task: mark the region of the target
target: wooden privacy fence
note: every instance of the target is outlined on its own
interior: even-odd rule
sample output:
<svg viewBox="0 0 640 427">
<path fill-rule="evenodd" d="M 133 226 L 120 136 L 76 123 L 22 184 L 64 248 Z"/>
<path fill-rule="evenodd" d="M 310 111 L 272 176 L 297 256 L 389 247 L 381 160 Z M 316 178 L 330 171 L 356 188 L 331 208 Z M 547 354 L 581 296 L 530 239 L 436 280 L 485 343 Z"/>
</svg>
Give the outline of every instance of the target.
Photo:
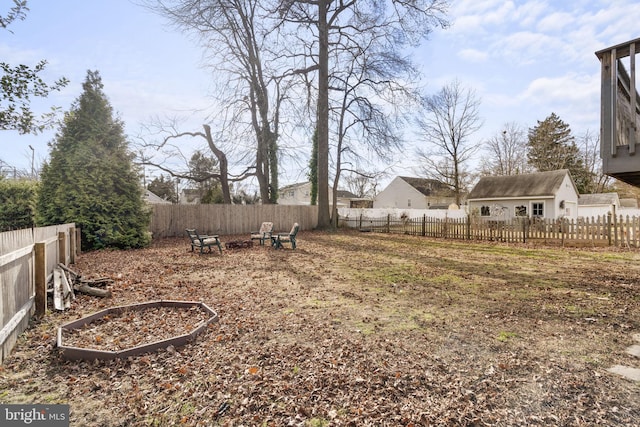
<svg viewBox="0 0 640 427">
<path fill-rule="evenodd" d="M 318 210 L 317 206 L 277 205 L 224 205 L 202 204 L 195 205 L 169 204 L 153 205 L 153 212 L 150 226 L 150 230 L 154 238 L 184 236 L 186 228 L 195 228 L 199 233 L 206 234 L 233 235 L 246 234 L 259 229 L 262 222 L 273 222 L 275 231 L 289 231 L 295 221 L 299 224 L 301 230 L 311 230 L 317 226 Z"/>
<path fill-rule="evenodd" d="M 640 217 L 616 216 L 610 214 L 591 218 L 567 219 L 516 218 L 508 220 L 490 220 L 472 216 L 460 218 L 434 218 L 426 216 L 415 218 L 396 218 L 390 215 L 379 218 L 367 218 L 362 215 L 354 218 L 340 218 L 339 226 L 354 228 L 364 231 L 405 234 L 446 239 L 477 240 L 509 242 L 541 241 L 553 244 L 579 244 L 621 246 L 640 248 Z"/>
<path fill-rule="evenodd" d="M 18 336 L 27 328 L 30 316 L 34 314 L 41 316 L 45 314 L 47 301 L 46 288 L 55 268 L 60 262 L 66 265 L 74 263 L 76 253 L 80 248 L 79 237 L 74 224 L 61 225 L 11 231 L 0 233 L 0 364 L 14 346 Z"/>
</svg>

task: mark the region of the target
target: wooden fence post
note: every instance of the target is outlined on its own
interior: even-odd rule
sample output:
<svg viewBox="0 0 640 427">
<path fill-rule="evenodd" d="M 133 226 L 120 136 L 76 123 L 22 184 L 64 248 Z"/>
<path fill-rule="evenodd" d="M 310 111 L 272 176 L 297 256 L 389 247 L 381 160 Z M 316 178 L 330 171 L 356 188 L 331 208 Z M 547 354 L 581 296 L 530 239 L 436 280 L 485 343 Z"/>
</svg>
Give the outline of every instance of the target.
<svg viewBox="0 0 640 427">
<path fill-rule="evenodd" d="M 467 240 L 471 240 L 471 215 L 469 214 L 467 214 L 466 219 L 466 238 Z"/>
<path fill-rule="evenodd" d="M 76 251 L 76 255 L 80 255 L 81 253 L 81 227 L 80 229 L 79 227 L 75 229 L 75 234 L 76 246 L 75 244 Z"/>
<path fill-rule="evenodd" d="M 422 225 L 422 234 L 421 232 L 422 237 L 425 237 L 426 235 L 426 214 L 423 214 Z"/>
<path fill-rule="evenodd" d="M 43 242 L 39 242 L 34 245 L 35 255 L 34 267 L 35 273 L 35 311 L 36 317 L 40 318 L 44 316 L 46 312 L 46 304 L 47 300 L 46 287 L 46 243 Z"/>
<path fill-rule="evenodd" d="M 76 248 L 75 232 L 75 228 L 71 228 L 68 230 L 68 234 L 70 253 L 70 264 L 75 264 Z"/>
<path fill-rule="evenodd" d="M 58 263 L 66 265 L 66 236 L 64 232 L 59 232 L 58 235 Z"/>
<path fill-rule="evenodd" d="M 390 233 L 390 216 L 392 215 L 388 214 L 387 216 L 386 231 L 388 233 Z"/>
</svg>

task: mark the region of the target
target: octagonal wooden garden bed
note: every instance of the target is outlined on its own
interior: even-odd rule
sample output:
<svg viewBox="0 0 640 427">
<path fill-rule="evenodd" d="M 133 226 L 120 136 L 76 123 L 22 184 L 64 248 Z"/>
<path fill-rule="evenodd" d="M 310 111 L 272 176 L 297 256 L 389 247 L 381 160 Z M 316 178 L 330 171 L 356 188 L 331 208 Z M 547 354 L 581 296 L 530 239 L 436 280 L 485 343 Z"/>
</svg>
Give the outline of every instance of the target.
<svg viewBox="0 0 640 427">
<path fill-rule="evenodd" d="M 172 346 L 176 348 L 193 341 L 197 335 L 203 332 L 210 323 L 218 320 L 218 314 L 202 302 L 161 300 L 109 308 L 63 325 L 58 328 L 57 345 L 63 357 L 69 360 L 109 360 L 119 358 L 124 358 L 154 351 L 158 349 Z M 68 335 L 78 330 L 89 327 L 92 323 L 107 322 L 113 317 L 122 315 L 131 312 L 139 312 L 158 308 L 197 310 L 201 311 L 199 315 L 205 319 L 198 322 L 189 332 L 130 347 L 117 350 L 102 350 L 88 346 L 71 345 L 64 340 Z"/>
</svg>

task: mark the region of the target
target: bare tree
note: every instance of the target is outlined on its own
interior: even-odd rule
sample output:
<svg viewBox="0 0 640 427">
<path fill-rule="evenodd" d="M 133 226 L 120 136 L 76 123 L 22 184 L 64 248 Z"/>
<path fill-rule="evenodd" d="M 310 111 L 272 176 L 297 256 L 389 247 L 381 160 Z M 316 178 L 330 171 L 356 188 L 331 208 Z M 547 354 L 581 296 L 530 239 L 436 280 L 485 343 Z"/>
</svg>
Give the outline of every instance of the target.
<svg viewBox="0 0 640 427">
<path fill-rule="evenodd" d="M 612 180 L 609 176 L 604 174 L 602 168 L 602 162 L 600 158 L 600 138 L 599 133 L 593 133 L 588 130 L 578 138 L 578 146 L 583 160 L 583 164 L 588 173 L 592 177 L 591 182 L 585 189 L 587 193 L 600 193 L 605 191 L 610 185 Z"/>
<path fill-rule="evenodd" d="M 347 190 L 354 194 L 359 198 L 369 198 L 373 199 L 377 195 L 378 191 L 379 180 L 383 174 L 379 173 L 353 172 L 345 177 L 345 186 Z"/>
<path fill-rule="evenodd" d="M 228 204 L 232 202 L 230 187 L 230 182 L 242 181 L 252 174 L 249 169 L 238 175 L 231 176 L 229 170 L 229 163 L 226 152 L 215 141 L 210 126 L 205 124 L 202 132 L 172 132 L 163 129 L 164 138 L 158 143 L 144 143 L 138 144 L 138 150 L 139 164 L 146 166 L 152 166 L 167 173 L 176 178 L 184 179 L 199 183 L 214 179 L 220 182 L 222 194 L 223 203 Z M 209 149 L 216 156 L 218 170 L 209 172 L 199 170 L 195 171 L 189 166 L 190 160 L 182 152 L 180 148 L 180 141 L 187 138 L 201 138 L 205 140 Z M 155 159 L 144 153 L 153 147 L 156 151 L 172 157 L 174 161 L 180 158 L 184 166 L 180 172 L 180 166 L 168 165 L 166 159 Z"/>
<path fill-rule="evenodd" d="M 498 176 L 515 175 L 528 172 L 530 168 L 527 163 L 527 137 L 526 130 L 521 126 L 514 122 L 504 124 L 502 130 L 486 141 L 485 144 L 486 155 L 481 158 L 481 174 Z"/>
<path fill-rule="evenodd" d="M 465 179 L 468 175 L 466 164 L 481 146 L 470 141 L 470 136 L 481 127 L 482 121 L 479 115 L 479 109 L 480 101 L 473 90 L 464 88 L 459 81 L 455 80 L 434 95 L 425 97 L 423 102 L 424 114 L 416 120 L 419 131 L 425 142 L 425 147 L 418 148 L 417 155 L 425 163 L 421 168 L 424 174 L 449 186 L 455 195 L 456 203 L 460 204 L 465 187 Z"/>
<path fill-rule="evenodd" d="M 147 6 L 166 17 L 179 28 L 197 35 L 207 52 L 208 66 L 214 70 L 218 78 L 217 100 L 223 107 L 220 112 L 228 132 L 233 132 L 239 141 L 250 128 L 255 140 L 253 167 L 263 203 L 275 203 L 277 199 L 278 177 L 278 143 L 281 105 L 286 98 L 287 83 L 278 70 L 282 54 L 276 50 L 280 34 L 270 25 L 275 22 L 269 18 L 269 12 L 262 7 L 264 3 L 257 0 L 146 0 Z"/>
<path fill-rule="evenodd" d="M 342 173 L 347 172 L 357 175 L 363 175 L 362 170 L 370 166 L 369 158 L 390 162 L 392 154 L 402 145 L 402 128 L 407 122 L 405 118 L 411 116 L 408 108 L 417 97 L 410 81 L 417 74 L 410 61 L 398 54 L 389 43 L 377 39 L 386 39 L 386 32 L 380 28 L 372 28 L 372 31 L 353 34 L 352 39 L 359 39 L 360 49 L 343 49 L 337 45 L 333 56 L 340 65 L 330 72 L 330 135 L 335 144 L 330 144 L 330 151 L 334 156 L 333 203 L 331 211 L 331 222 L 337 227 L 337 195 Z"/>
<path fill-rule="evenodd" d="M 298 39 L 302 43 L 296 55 L 304 57 L 301 61 L 304 66 L 293 71 L 307 77 L 311 73 L 317 73 L 317 105 L 316 109 L 318 156 L 318 228 L 328 228 L 331 223 L 328 193 L 329 184 L 330 114 L 332 107 L 330 103 L 331 78 L 330 71 L 342 67 L 340 52 L 353 52 L 370 48 L 360 43 L 362 39 L 358 36 L 368 32 L 377 31 L 387 36 L 373 40 L 373 46 L 379 46 L 383 43 L 394 47 L 396 51 L 401 51 L 404 45 L 417 44 L 437 26 L 445 27 L 449 24 L 444 18 L 448 4 L 447 0 L 392 0 L 383 3 L 378 0 L 343 1 L 321 0 L 280 0 L 277 10 L 283 20 L 295 24 L 301 32 L 306 32 Z"/>
</svg>

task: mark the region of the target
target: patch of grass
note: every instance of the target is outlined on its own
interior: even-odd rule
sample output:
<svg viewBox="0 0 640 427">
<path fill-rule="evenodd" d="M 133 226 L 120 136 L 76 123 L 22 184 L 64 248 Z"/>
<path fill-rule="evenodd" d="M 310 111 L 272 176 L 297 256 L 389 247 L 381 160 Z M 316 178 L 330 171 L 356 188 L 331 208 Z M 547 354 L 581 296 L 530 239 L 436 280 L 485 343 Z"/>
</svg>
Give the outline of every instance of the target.
<svg viewBox="0 0 640 427">
<path fill-rule="evenodd" d="M 433 277 L 429 279 L 432 283 L 436 284 L 453 285 L 462 285 L 460 284 L 469 285 L 473 285 L 469 280 L 455 275 L 451 273 L 444 273 Z"/>
<path fill-rule="evenodd" d="M 387 265 L 381 264 L 375 264 L 367 268 L 353 271 L 353 277 L 361 283 L 403 284 L 424 280 L 424 277 L 419 273 L 415 269 L 412 265 L 405 263 L 401 264 Z"/>
<path fill-rule="evenodd" d="M 354 327 L 356 328 L 356 332 L 358 332 L 365 336 L 368 336 L 373 334 L 377 331 L 376 330 L 375 324 L 370 321 L 362 321 L 358 322 L 354 322 Z"/>
<path fill-rule="evenodd" d="M 189 403 L 184 403 L 181 408 L 180 410 L 180 414 L 185 415 L 189 415 L 194 413 L 196 408 L 195 407 L 193 404 Z"/>
<path fill-rule="evenodd" d="M 312 418 L 306 422 L 306 426 L 309 427 L 325 427 L 329 425 L 329 421 L 325 419 L 321 418 Z"/>
<path fill-rule="evenodd" d="M 505 343 L 512 339 L 513 338 L 517 338 L 518 336 L 519 335 L 513 332 L 501 331 L 496 338 L 499 341 Z"/>
</svg>

